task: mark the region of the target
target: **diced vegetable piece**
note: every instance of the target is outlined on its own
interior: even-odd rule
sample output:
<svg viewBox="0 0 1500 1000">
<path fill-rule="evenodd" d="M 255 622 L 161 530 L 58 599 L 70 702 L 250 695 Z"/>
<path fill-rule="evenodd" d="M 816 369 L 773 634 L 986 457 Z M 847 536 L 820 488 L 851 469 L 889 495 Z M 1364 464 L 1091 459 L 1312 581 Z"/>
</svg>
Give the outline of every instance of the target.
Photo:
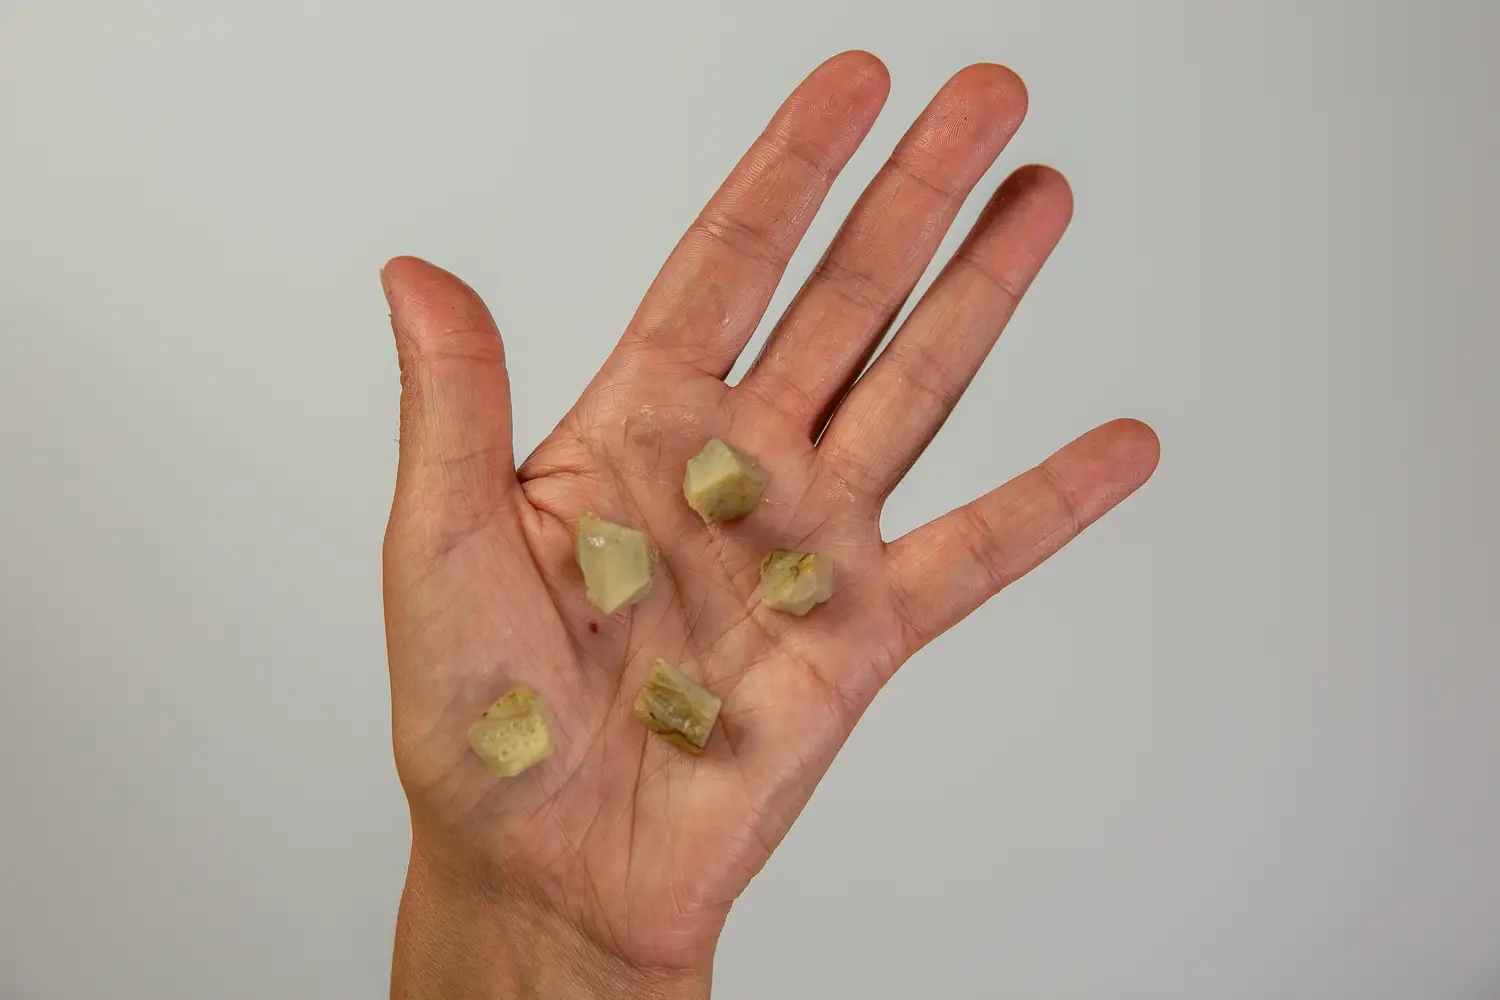
<svg viewBox="0 0 1500 1000">
<path fill-rule="evenodd" d="M 698 454 L 688 461 L 684 478 L 684 494 L 689 505 L 709 524 L 741 517 L 753 510 L 769 480 L 769 476 L 749 454 L 716 437 L 711 439 Z"/>
<path fill-rule="evenodd" d="M 832 560 L 820 554 L 775 549 L 762 560 L 759 596 L 764 605 L 773 609 L 799 616 L 804 615 L 813 607 L 829 599 L 834 594 Z"/>
<path fill-rule="evenodd" d="M 530 687 L 521 685 L 513 688 L 497 701 L 469 728 L 468 737 L 471 748 L 491 772 L 502 777 L 513 777 L 551 756 L 555 748 L 551 727 L 540 698 Z"/>
<path fill-rule="evenodd" d="M 576 539 L 576 556 L 584 577 L 588 600 L 606 614 L 638 602 L 647 595 L 655 569 L 657 554 L 643 532 L 584 514 L 579 520 Z"/>
<path fill-rule="evenodd" d="M 652 665 L 650 676 L 640 690 L 634 706 L 635 715 L 651 730 L 682 750 L 696 754 L 707 744 L 721 707 L 721 700 L 705 688 L 663 660 L 658 659 Z"/>
</svg>

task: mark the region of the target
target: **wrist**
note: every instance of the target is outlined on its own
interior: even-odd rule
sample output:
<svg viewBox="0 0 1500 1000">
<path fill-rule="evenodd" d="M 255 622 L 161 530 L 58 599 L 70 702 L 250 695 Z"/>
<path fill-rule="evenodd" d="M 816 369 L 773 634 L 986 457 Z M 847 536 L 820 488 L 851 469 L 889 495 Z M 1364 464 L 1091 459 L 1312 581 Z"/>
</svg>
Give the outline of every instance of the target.
<svg viewBox="0 0 1500 1000">
<path fill-rule="evenodd" d="M 478 881 L 442 871 L 414 848 L 398 915 L 392 973 L 391 1000 L 683 1000 L 708 1000 L 711 970 L 643 969 L 597 945 L 575 926 L 544 907 L 522 898 L 502 898 Z"/>
</svg>

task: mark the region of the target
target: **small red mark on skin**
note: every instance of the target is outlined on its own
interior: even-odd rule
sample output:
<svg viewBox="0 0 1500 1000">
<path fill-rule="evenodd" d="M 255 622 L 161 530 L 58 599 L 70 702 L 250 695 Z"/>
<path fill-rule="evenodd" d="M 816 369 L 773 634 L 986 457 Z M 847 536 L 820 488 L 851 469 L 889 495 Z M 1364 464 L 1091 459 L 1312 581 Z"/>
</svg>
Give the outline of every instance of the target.
<svg viewBox="0 0 1500 1000">
<path fill-rule="evenodd" d="M 591 633 L 597 634 L 599 630 L 599 627 L 597 623 L 591 621 L 588 626 Z"/>
</svg>

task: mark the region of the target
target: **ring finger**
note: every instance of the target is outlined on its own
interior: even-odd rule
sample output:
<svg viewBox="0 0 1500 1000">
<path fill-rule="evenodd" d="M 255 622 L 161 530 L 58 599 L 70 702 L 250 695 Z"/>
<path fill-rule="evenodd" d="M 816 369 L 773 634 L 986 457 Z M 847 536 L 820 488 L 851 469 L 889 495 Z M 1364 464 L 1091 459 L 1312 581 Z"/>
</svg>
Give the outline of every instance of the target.
<svg viewBox="0 0 1500 1000">
<path fill-rule="evenodd" d="M 1072 215 L 1072 196 L 1065 178 L 1049 168 L 1033 165 L 1016 171 L 996 192 L 971 233 L 886 348 L 852 388 L 819 443 L 820 460 L 834 474 L 872 498 L 883 499 L 909 469 L 939 429 L 984 361 L 1023 295 L 1063 233 Z"/>
<path fill-rule="evenodd" d="M 865 363 L 931 260 L 963 202 L 1021 124 L 1027 101 L 1024 85 L 1014 73 L 999 65 L 979 64 L 960 71 L 934 97 L 857 202 L 827 252 L 772 333 L 765 348 L 739 386 L 739 390 L 765 400 L 815 438 L 833 408 Z"/>
</svg>

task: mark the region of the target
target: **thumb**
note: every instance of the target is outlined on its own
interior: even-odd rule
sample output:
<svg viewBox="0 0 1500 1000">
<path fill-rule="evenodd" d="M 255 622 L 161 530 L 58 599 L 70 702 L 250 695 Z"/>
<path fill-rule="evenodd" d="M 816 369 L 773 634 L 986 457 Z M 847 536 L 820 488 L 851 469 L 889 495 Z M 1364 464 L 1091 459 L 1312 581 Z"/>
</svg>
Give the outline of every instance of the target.
<svg viewBox="0 0 1500 1000">
<path fill-rule="evenodd" d="M 440 497 L 449 510 L 424 512 L 482 519 L 507 500 L 516 487 L 509 392 L 503 346 L 490 312 L 472 289 L 450 273 L 415 257 L 397 257 L 383 266 L 381 280 L 390 310 L 401 375 L 400 429 L 397 498 L 415 500 L 423 507 Z"/>
</svg>

